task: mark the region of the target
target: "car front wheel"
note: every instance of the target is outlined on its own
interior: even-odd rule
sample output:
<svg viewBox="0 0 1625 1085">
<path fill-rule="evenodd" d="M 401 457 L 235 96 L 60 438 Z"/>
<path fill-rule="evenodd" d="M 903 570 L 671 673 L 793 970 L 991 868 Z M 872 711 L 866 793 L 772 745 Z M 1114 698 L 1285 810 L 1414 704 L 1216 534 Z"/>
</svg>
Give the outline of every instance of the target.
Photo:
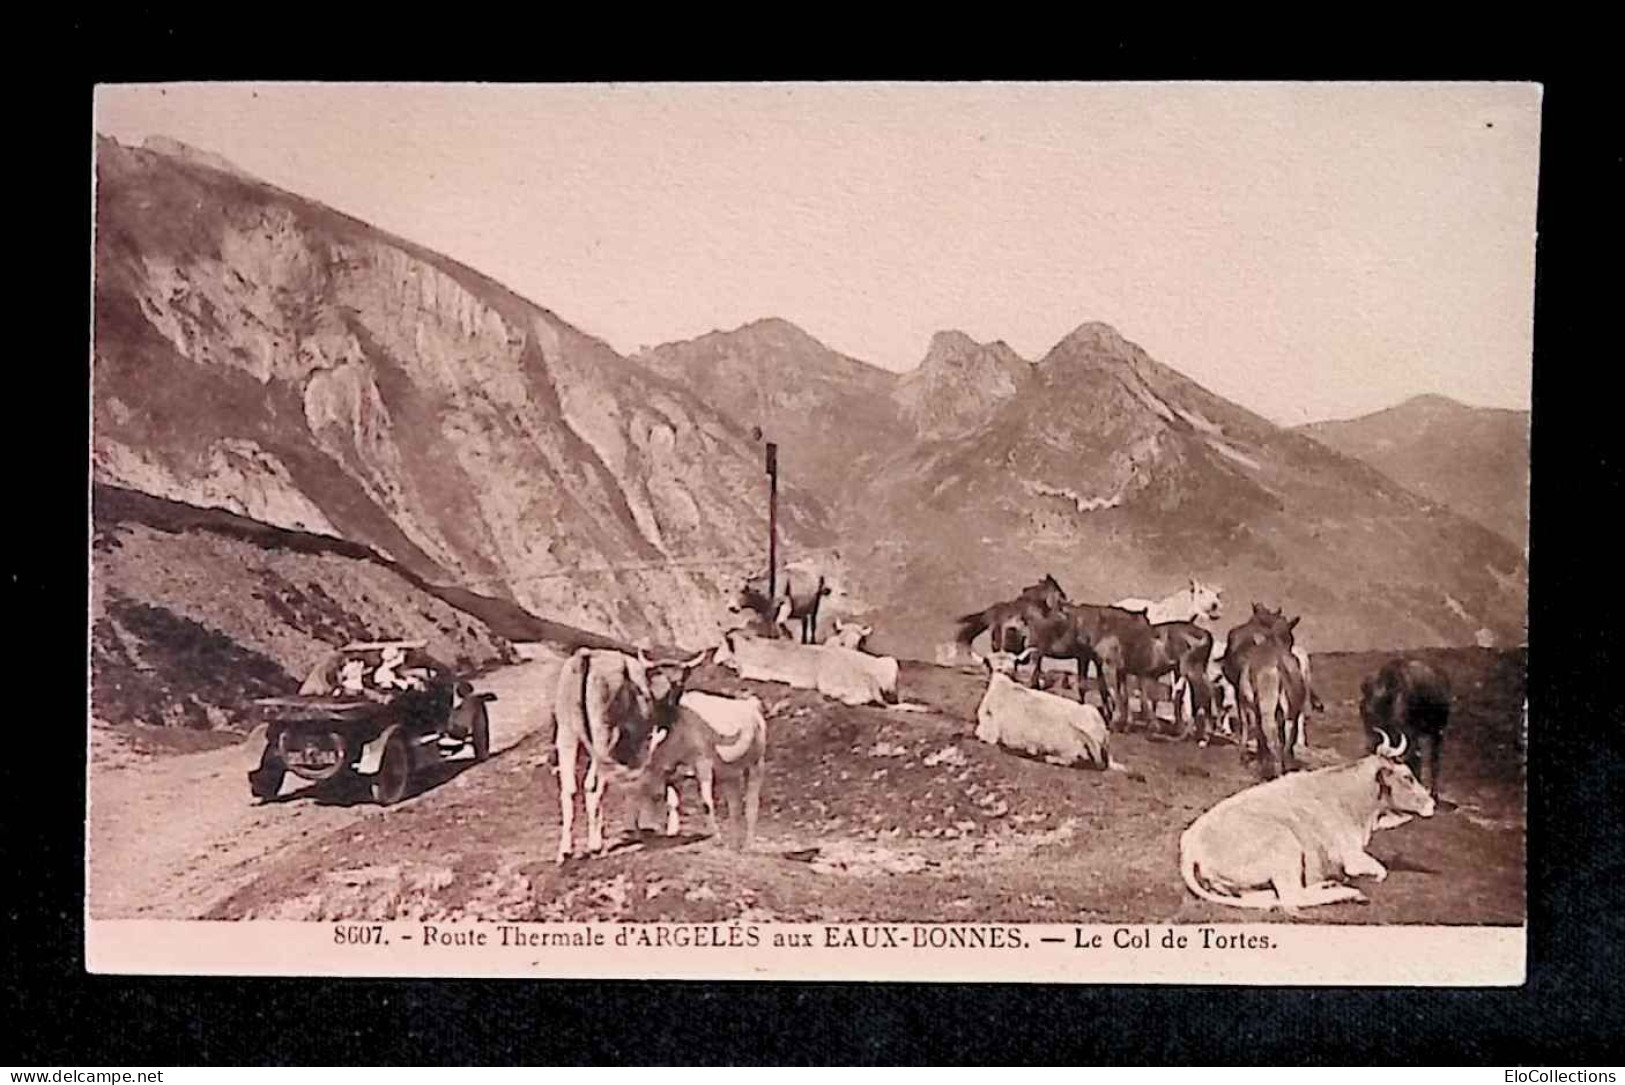
<svg viewBox="0 0 1625 1085">
<path fill-rule="evenodd" d="M 410 780 L 411 754 L 406 738 L 396 726 L 388 730 L 378 770 L 370 779 L 370 791 L 373 801 L 382 806 L 393 805 L 405 797 Z"/>
</svg>

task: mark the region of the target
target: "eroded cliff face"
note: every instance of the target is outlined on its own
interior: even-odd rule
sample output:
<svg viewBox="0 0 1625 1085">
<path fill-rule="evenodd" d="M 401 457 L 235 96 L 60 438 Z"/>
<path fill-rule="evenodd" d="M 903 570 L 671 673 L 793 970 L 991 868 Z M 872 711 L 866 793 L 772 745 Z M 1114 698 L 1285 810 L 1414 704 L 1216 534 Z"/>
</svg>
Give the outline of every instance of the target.
<svg viewBox="0 0 1625 1085">
<path fill-rule="evenodd" d="M 893 395 L 904 418 L 909 422 L 922 440 L 936 440 L 963 436 L 976 430 L 990 419 L 999 406 L 1015 396 L 1031 376 L 1033 366 L 1002 341 L 983 344 L 958 331 L 936 332 L 919 367 L 902 376 Z"/>
<path fill-rule="evenodd" d="M 539 614 L 625 638 L 701 645 L 713 639 L 723 591 L 761 562 L 766 532 L 761 452 L 745 433 L 692 395 L 646 371 L 551 314 L 464 267 L 308 201 L 203 163 L 103 141 L 98 148 L 93 468 L 98 479 L 197 504 L 216 505 L 274 524 L 341 535 L 373 546 L 426 578 L 512 598 Z M 781 496 L 781 529 L 789 551 L 827 544 L 822 508 L 792 487 Z"/>
</svg>

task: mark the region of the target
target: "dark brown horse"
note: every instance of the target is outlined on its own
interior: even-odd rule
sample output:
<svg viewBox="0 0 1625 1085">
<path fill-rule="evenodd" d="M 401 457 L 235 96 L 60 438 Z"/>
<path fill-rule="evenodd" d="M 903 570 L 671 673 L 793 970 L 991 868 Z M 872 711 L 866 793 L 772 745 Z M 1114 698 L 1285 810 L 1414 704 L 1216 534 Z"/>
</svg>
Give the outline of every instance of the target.
<svg viewBox="0 0 1625 1085">
<path fill-rule="evenodd" d="M 1143 716 L 1148 724 L 1154 724 L 1154 701 L 1146 698 L 1145 681 L 1150 679 L 1154 690 L 1158 681 L 1171 675 L 1170 685 L 1176 687 L 1181 679 L 1191 695 L 1191 722 L 1197 723 L 1198 737 L 1204 737 L 1212 721 L 1212 695 L 1206 675 L 1214 641 L 1211 632 L 1188 620 L 1150 624 L 1149 637 L 1132 641 L 1120 674 L 1120 684 L 1128 677 L 1136 678 Z M 1188 730 L 1183 699 L 1174 688 L 1173 693 L 1175 724 L 1179 737 L 1185 737 Z M 1126 701 L 1126 691 L 1120 687 L 1119 697 Z M 1140 632 L 1132 626 L 1130 632 Z"/>
<path fill-rule="evenodd" d="M 1295 643 L 1294 631 L 1300 618 L 1287 619 L 1282 610 L 1267 608 L 1254 601 L 1249 619 L 1228 632 L 1221 667 L 1222 676 L 1236 695 L 1240 723 L 1236 740 L 1243 760 L 1247 758 L 1247 743 L 1250 736 L 1248 713 L 1240 708 L 1242 679 L 1250 656 L 1262 649 L 1278 647 L 1290 657 Z M 1303 675 L 1296 659 L 1292 658 L 1290 670 L 1300 683 Z M 1259 736 L 1261 754 L 1265 753 L 1264 736 Z"/>
<path fill-rule="evenodd" d="M 1231 629 L 1226 636 L 1225 651 L 1221 668 L 1224 679 L 1234 688 L 1238 688 L 1243 666 L 1248 653 L 1270 641 L 1279 641 L 1289 652 L 1295 644 L 1294 631 L 1300 619 L 1296 617 L 1288 620 L 1282 610 L 1266 608 L 1253 601 L 1251 617 L 1244 623 Z"/>
<path fill-rule="evenodd" d="M 1120 690 L 1124 652 L 1116 646 L 1141 639 L 1140 626 L 1149 631 L 1150 625 L 1144 614 L 1106 605 L 1062 603 L 1049 613 L 1032 620 L 1024 621 L 1020 629 L 1028 646 L 1035 649 L 1032 687 L 1040 688 L 1044 657 L 1075 660 L 1078 670 L 1078 700 L 1085 701 L 1087 667 L 1094 660 L 1101 677 L 1099 685 L 1104 715 L 1109 725 L 1114 717 L 1113 690 Z M 1105 658 L 1098 653 L 1102 643 L 1112 645 Z"/>
<path fill-rule="evenodd" d="M 1123 723 L 1129 723 L 1128 681 L 1134 679 L 1139 699 L 1141 722 L 1150 728 L 1155 722 L 1155 690 L 1160 679 L 1172 675 L 1192 690 L 1192 715 L 1207 723 L 1211 721 L 1211 699 L 1205 674 L 1213 644 L 1212 634 L 1193 622 L 1181 621 L 1150 623 L 1142 612 L 1102 607 L 1093 651 L 1104 703 L 1114 699 L 1123 706 Z M 1182 697 L 1174 696 L 1175 723 L 1182 737 L 1186 730 Z M 1151 682 L 1152 695 L 1147 695 L 1147 680 Z M 1114 697 L 1107 698 L 1106 689 L 1110 688 Z"/>
<path fill-rule="evenodd" d="M 1031 622 L 1035 622 L 1067 602 L 1066 593 L 1052 575 L 1047 574 L 1040 581 L 1024 588 L 1016 599 L 994 604 L 980 611 L 964 615 L 957 619 L 959 629 L 955 641 L 968 647 L 980 632 L 988 631 L 992 651 L 1019 651 L 1024 645 L 1009 646 L 1012 642 L 1006 638 L 1013 633 L 1019 637 Z"/>
<path fill-rule="evenodd" d="M 1294 749 L 1299 739 L 1299 728 L 1308 689 L 1298 662 L 1288 645 L 1271 636 L 1245 653 L 1236 695 L 1241 722 L 1241 754 L 1244 764 L 1247 757 L 1245 739 L 1250 730 L 1258 736 L 1257 756 L 1261 775 L 1266 779 L 1287 773 L 1296 763 Z"/>
</svg>

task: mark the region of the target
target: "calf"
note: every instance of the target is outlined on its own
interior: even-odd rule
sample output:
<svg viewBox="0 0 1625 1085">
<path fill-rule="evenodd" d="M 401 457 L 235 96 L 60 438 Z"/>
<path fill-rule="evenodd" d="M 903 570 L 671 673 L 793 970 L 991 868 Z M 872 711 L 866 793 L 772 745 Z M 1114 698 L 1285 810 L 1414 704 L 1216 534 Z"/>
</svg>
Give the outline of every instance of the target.
<svg viewBox="0 0 1625 1085">
<path fill-rule="evenodd" d="M 1365 850 L 1374 831 L 1386 821 L 1434 814 L 1435 803 L 1403 760 L 1405 742 L 1393 747 L 1384 735 L 1373 754 L 1351 764 L 1284 776 L 1231 795 L 1198 817 L 1180 839 L 1181 874 L 1189 892 L 1203 900 L 1238 908 L 1265 909 L 1280 907 L 1294 914 L 1299 907 L 1368 900 L 1362 890 L 1345 883 L 1348 877 L 1369 876 L 1381 882 L 1388 870 Z"/>
<path fill-rule="evenodd" d="M 989 673 L 989 684 L 978 709 L 975 737 L 983 742 L 1031 754 L 1060 765 L 1089 764 L 1098 769 L 1113 768 L 1108 749 L 1109 739 L 1105 719 L 1094 706 L 1016 684 L 1013 677 L 1017 667 L 1035 650 L 1028 648 L 1019 655 L 995 651 L 985 658 L 971 653 Z"/>
<path fill-rule="evenodd" d="M 699 692 L 683 693 L 672 727 L 663 737 L 657 739 L 637 788 L 645 815 L 656 813 L 664 793 L 667 813 L 666 835 L 676 835 L 680 827 L 678 778 L 690 774 L 696 777 L 708 821 L 708 831 L 714 836 L 719 835 L 713 787 L 721 786 L 730 824 L 738 825 L 741 800 L 743 807 L 743 826 L 736 838 L 739 848 L 748 848 L 754 839 L 766 757 L 767 723 L 760 700 L 755 697 L 734 698 Z"/>
<path fill-rule="evenodd" d="M 561 666 L 552 705 L 559 785 L 560 827 L 557 861 L 561 863 L 573 853 L 573 822 L 579 752 L 585 747 L 588 759 L 585 805 L 588 827 L 587 849 L 593 854 L 604 850 L 602 804 L 610 783 L 630 781 L 646 760 L 655 732 L 671 727 L 686 679 L 703 659 L 703 654 L 685 662 L 650 662 L 639 652 L 635 658 L 615 651 L 580 648 Z"/>
<path fill-rule="evenodd" d="M 1374 674 L 1361 682 L 1360 713 L 1370 747 L 1375 749 L 1383 732 L 1402 735 L 1411 749 L 1407 762 L 1417 777 L 1421 777 L 1421 742 L 1426 739 L 1429 745 L 1429 793 L 1437 799 L 1443 735 L 1448 723 L 1452 698 L 1450 681 L 1445 673 L 1420 660 L 1395 657 Z"/>
</svg>

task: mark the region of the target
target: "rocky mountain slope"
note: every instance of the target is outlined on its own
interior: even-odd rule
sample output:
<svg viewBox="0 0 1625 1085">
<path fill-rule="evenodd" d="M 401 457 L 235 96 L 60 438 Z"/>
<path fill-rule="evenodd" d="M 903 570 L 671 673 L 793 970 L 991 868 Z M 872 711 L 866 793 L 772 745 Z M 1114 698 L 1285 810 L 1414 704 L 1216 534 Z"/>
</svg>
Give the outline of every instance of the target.
<svg viewBox="0 0 1625 1085">
<path fill-rule="evenodd" d="M 778 442 L 782 476 L 800 483 L 826 499 L 838 499 L 849 481 L 863 477 L 862 465 L 897 450 L 908 436 L 898 429 L 891 398 L 899 380 L 896 375 L 833 351 L 795 325 L 780 319 L 765 319 L 728 331 L 718 331 L 692 340 L 663 344 L 638 354 L 635 360 L 692 392 L 745 428 L 760 428 L 766 439 Z"/>
<path fill-rule="evenodd" d="M 894 394 L 897 407 L 920 440 L 936 440 L 969 435 L 985 424 L 1000 405 L 1015 395 L 1032 375 L 1032 365 L 1002 341 L 981 344 L 959 330 L 935 333 L 922 364 L 902 377 Z"/>
<path fill-rule="evenodd" d="M 1108 601 L 1127 595 L 1159 597 L 1182 587 L 1188 574 L 1224 587 L 1234 616 L 1256 598 L 1303 614 L 1311 647 L 1351 649 L 1522 641 L 1527 603 L 1527 572 L 1521 550 L 1472 521 L 1421 499 L 1378 472 L 1219 398 L 1156 361 L 1104 324 L 1085 324 L 1052 349 L 979 428 L 958 438 L 918 444 L 870 475 L 870 485 L 850 509 L 849 558 L 864 577 L 863 594 L 884 602 L 875 647 L 924 657 L 950 639 L 953 616 L 1008 596 L 1046 571 L 1057 575 L 1075 598 Z"/>
<path fill-rule="evenodd" d="M 619 637 L 701 644 L 713 636 L 721 590 L 759 563 L 765 531 L 761 452 L 745 430 L 697 396 L 468 268 L 310 201 L 247 178 L 203 154 L 122 146 L 102 138 L 97 151 L 94 366 L 94 474 L 101 481 L 199 505 L 218 506 L 276 525 L 343 537 L 377 549 L 425 580 L 512 600 L 533 613 Z M 793 479 L 781 494 L 781 528 L 788 552 L 829 543 L 823 508 Z"/>
<path fill-rule="evenodd" d="M 1528 545 L 1529 412 L 1471 407 L 1442 396 L 1425 394 L 1385 410 L 1348 420 L 1322 422 L 1301 427 L 1301 431 L 1342 454 L 1362 460 L 1425 498 L 1448 507 L 1496 531 L 1520 547 Z"/>
<path fill-rule="evenodd" d="M 295 692 L 306 673 L 331 649 L 350 641 L 388 638 L 425 639 L 431 654 L 469 674 L 515 658 L 512 646 L 479 620 L 441 600 L 415 578 L 354 543 L 271 527 L 238 517 L 107 486 L 96 486 L 93 493 L 91 648 L 93 718 L 106 725 L 169 725 L 200 729 L 234 726 L 247 698 Z"/>
</svg>

